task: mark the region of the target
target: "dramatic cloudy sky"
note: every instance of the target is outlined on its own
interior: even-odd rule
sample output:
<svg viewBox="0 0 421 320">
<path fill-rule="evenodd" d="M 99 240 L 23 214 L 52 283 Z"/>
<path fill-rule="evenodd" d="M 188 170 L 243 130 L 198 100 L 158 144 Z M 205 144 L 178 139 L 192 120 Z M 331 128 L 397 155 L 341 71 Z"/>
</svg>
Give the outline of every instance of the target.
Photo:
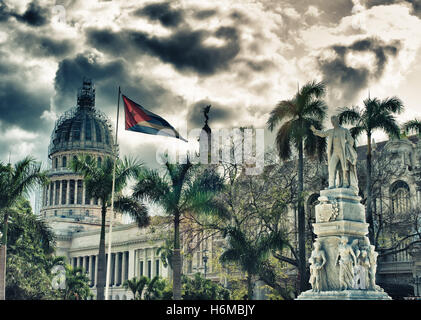
<svg viewBox="0 0 421 320">
<path fill-rule="evenodd" d="M 406 110 L 399 121 L 414 118 L 420 110 L 421 46 L 421 3 L 417 0 L 289 0 L 282 1 L 258 0 L 227 1 L 223 0 L 150 1 L 50 0 L 32 1 L 18 0 L 0 0 L 0 161 L 7 161 L 10 152 L 13 162 L 29 154 L 46 163 L 50 135 L 57 117 L 76 103 L 76 93 L 84 76 L 92 78 L 96 87 L 96 107 L 107 114 L 115 124 L 117 87 L 121 86 L 123 93 L 166 119 L 175 126 L 187 126 L 188 130 L 203 126 L 202 108 L 211 103 L 210 124 L 212 128 L 252 125 L 263 129 L 269 113 L 278 100 L 291 98 L 299 85 L 311 80 L 324 80 L 328 86 L 327 100 L 330 113 L 345 105 L 360 104 L 368 94 L 382 98 L 396 94 L 405 102 Z M 175 139 L 125 132 L 120 121 L 119 141 L 121 153 L 135 155 L 153 165 L 157 146 L 164 144 L 184 144 Z M 272 144 L 274 136 L 266 132 L 266 144 Z"/>
</svg>

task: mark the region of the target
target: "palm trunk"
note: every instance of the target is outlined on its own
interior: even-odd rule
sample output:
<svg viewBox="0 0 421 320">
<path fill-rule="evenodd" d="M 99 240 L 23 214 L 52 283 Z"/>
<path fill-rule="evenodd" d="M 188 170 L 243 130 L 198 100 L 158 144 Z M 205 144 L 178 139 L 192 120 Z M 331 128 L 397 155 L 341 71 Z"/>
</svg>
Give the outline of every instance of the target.
<svg viewBox="0 0 421 320">
<path fill-rule="evenodd" d="M 178 212 L 174 218 L 174 242 L 173 265 L 173 300 L 181 300 L 181 266 L 180 243 L 180 235 L 179 228 L 180 218 Z"/>
<path fill-rule="evenodd" d="M 247 274 L 247 300 L 253 300 L 253 286 L 252 277 L 248 272 Z"/>
<path fill-rule="evenodd" d="M 298 236 L 299 258 L 299 268 L 300 282 L 299 286 L 300 288 L 300 292 L 305 291 L 307 286 L 306 265 L 306 259 L 305 236 L 305 217 L 304 206 L 302 198 L 303 194 L 303 147 L 303 143 L 304 142 L 300 141 L 299 145 L 298 174 Z"/>
<path fill-rule="evenodd" d="M 99 248 L 98 261 L 97 287 L 97 300 L 104 300 L 104 292 L 106 280 L 106 272 L 105 267 L 106 269 L 105 242 L 105 234 L 106 212 L 106 206 L 104 205 L 102 206 L 101 215 L 102 215 L 101 228 Z M 105 201 L 102 202 L 105 203 Z"/>
<path fill-rule="evenodd" d="M 3 238 L 1 242 L 0 251 L 0 300 L 6 300 L 6 294 L 5 296 L 6 286 L 6 273 L 7 251 L 7 243 L 8 215 L 9 214 L 5 213 L 4 220 L 3 234 Z"/>
<path fill-rule="evenodd" d="M 370 243 L 374 245 L 374 229 L 372 211 L 372 189 L 371 187 L 372 183 L 371 179 L 372 175 L 372 161 L 371 138 L 371 134 L 367 134 L 367 148 L 368 146 L 367 155 L 367 159 L 366 163 L 367 175 L 366 192 L 367 196 L 366 209 L 366 218 L 367 222 L 369 225 L 368 229 L 369 233 L 369 237 Z"/>
</svg>

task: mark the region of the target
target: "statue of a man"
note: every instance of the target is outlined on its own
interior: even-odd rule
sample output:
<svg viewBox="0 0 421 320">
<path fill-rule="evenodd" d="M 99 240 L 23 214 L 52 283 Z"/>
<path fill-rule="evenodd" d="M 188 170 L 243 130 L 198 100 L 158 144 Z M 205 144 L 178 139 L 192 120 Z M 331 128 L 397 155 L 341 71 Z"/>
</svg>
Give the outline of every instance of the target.
<svg viewBox="0 0 421 320">
<path fill-rule="evenodd" d="M 310 277 L 309 281 L 312 286 L 312 290 L 316 292 L 320 292 L 321 291 L 321 287 L 320 280 L 322 268 L 323 268 L 326 262 L 326 257 L 324 252 L 321 248 L 321 244 L 319 242 L 315 242 L 314 245 L 314 251 L 313 249 L 310 259 L 309 257 L 310 269 Z"/>
<path fill-rule="evenodd" d="M 339 279 L 341 290 L 346 290 L 352 288 L 354 283 L 354 267 L 357 263 L 357 259 L 352 247 L 348 243 L 348 239 L 346 236 L 342 236 L 338 249 L 338 254 L 335 260 L 337 266 L 339 263 Z"/>
<path fill-rule="evenodd" d="M 357 153 L 354 147 L 354 141 L 348 129 L 344 128 L 339 125 L 339 118 L 336 116 L 332 116 L 331 121 L 334 128 L 324 131 L 317 130 L 314 126 L 310 126 L 314 134 L 320 137 L 328 137 L 327 156 L 328 161 L 329 183 L 329 189 L 340 187 L 349 187 L 358 188 L 358 184 L 356 170 Z M 340 182 L 335 183 L 336 173 L 339 172 Z"/>
</svg>

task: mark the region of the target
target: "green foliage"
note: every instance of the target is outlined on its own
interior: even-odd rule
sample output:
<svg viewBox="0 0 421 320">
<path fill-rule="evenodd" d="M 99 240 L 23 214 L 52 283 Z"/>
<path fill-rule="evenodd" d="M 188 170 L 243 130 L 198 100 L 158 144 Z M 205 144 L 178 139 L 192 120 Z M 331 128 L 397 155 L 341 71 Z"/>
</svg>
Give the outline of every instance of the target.
<svg viewBox="0 0 421 320">
<path fill-rule="evenodd" d="M 151 279 L 141 275 L 139 279 L 135 277 L 132 279 L 127 280 L 123 283 L 123 287 L 127 290 L 131 291 L 133 295 L 133 300 L 167 300 L 171 299 L 172 293 L 172 288 L 167 280 L 158 276 Z"/>
<path fill-rule="evenodd" d="M 223 181 L 219 175 L 213 170 L 199 164 L 192 164 L 189 160 L 184 164 L 175 164 L 169 163 L 167 158 L 165 165 L 165 174 L 160 175 L 158 171 L 145 168 L 139 172 L 137 179 L 137 183 L 134 188 L 134 196 L 138 199 L 144 201 L 150 201 L 159 205 L 163 208 L 166 214 L 174 219 L 174 235 L 172 248 L 168 247 L 163 249 L 160 249 L 165 254 L 160 257 L 166 260 L 170 257 L 173 271 L 173 289 L 174 299 L 181 299 L 181 267 L 180 244 L 180 219 L 186 215 L 214 215 L 223 216 L 227 213 L 225 209 L 215 197 L 223 188 Z"/>
<path fill-rule="evenodd" d="M 8 300 L 56 299 L 57 296 L 51 285 L 51 267 L 59 261 L 52 256 L 54 243 L 54 237 L 52 232 L 42 219 L 33 214 L 29 202 L 20 196 L 9 210 L 10 215 L 9 222 L 6 280 L 6 296 Z M 3 225 L 3 219 L 0 218 L 0 225 Z"/>
<path fill-rule="evenodd" d="M 85 300 L 94 297 L 90 290 L 89 285 L 90 281 L 89 278 L 82 268 L 74 268 L 69 265 L 65 265 L 65 289 L 58 289 L 61 299 L 66 300 Z"/>
<path fill-rule="evenodd" d="M 182 279 L 183 295 L 182 293 L 183 300 L 229 300 L 230 296 L 230 292 L 221 285 L 217 283 L 213 282 L 209 279 L 203 278 L 200 273 L 196 273 L 193 279 L 183 275 Z"/>
</svg>

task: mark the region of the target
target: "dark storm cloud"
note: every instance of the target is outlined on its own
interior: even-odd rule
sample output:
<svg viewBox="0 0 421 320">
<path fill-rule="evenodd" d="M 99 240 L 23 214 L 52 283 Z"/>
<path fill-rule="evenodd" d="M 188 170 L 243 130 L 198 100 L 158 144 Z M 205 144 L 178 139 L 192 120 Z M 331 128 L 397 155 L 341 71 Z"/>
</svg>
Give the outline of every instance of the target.
<svg viewBox="0 0 421 320">
<path fill-rule="evenodd" d="M 47 93 L 33 90 L 26 82 L 17 80 L 9 75 L 24 72 L 19 66 L 8 63 L 0 63 L 0 125 L 3 129 L 12 126 L 17 126 L 22 128 L 27 131 L 45 130 L 45 121 L 40 118 L 44 111 L 49 110 L 49 97 Z"/>
<path fill-rule="evenodd" d="M 38 3 L 38 1 L 33 1 L 29 3 L 24 13 L 20 14 L 8 8 L 1 0 L 0 5 L 0 22 L 6 21 L 11 17 L 15 17 L 19 21 L 28 25 L 36 27 L 42 26 L 47 24 L 49 20 L 49 9 L 41 7 Z"/>
<path fill-rule="evenodd" d="M 378 80 L 383 74 L 385 66 L 389 58 L 396 56 L 400 48 L 399 40 L 391 44 L 386 44 L 378 39 L 369 38 L 369 39 L 360 40 L 355 42 L 349 46 L 337 45 L 329 47 L 336 52 L 336 57 L 332 60 L 327 61 L 323 60 L 319 60 L 319 66 L 325 82 L 329 85 L 340 90 L 344 93 L 343 99 L 345 103 L 349 103 L 362 89 L 366 88 L 371 80 Z M 371 69 L 363 66 L 359 68 L 347 65 L 345 56 L 349 53 L 373 53 L 375 58 L 375 63 Z"/>
<path fill-rule="evenodd" d="M 115 108 L 117 101 L 118 86 L 121 86 L 122 92 L 131 98 L 154 112 L 158 112 L 163 108 L 168 109 L 169 104 L 172 110 L 178 107 L 182 107 L 184 102 L 182 98 L 174 95 L 164 88 L 146 79 L 139 76 L 132 76 L 129 71 L 130 67 L 126 65 L 123 59 L 118 59 L 108 62 L 100 62 L 96 57 L 80 54 L 75 57 L 62 60 L 59 64 L 55 79 L 55 88 L 56 90 L 55 103 L 61 111 L 68 109 L 76 104 L 76 97 L 77 91 L 81 86 L 83 77 L 85 76 L 92 79 L 96 88 L 96 106 L 102 111 L 110 115 L 114 116 Z"/>
<path fill-rule="evenodd" d="M 213 34 L 205 30 L 195 30 L 195 31 L 184 29 L 178 30 L 168 37 L 157 37 L 141 32 L 124 30 L 118 33 L 114 33 L 109 30 L 99 30 L 91 29 L 87 30 L 87 38 L 88 42 L 98 49 L 114 55 L 123 54 L 128 54 L 132 49 L 131 56 L 141 53 L 146 53 L 152 56 L 157 57 L 163 61 L 171 64 L 177 69 L 181 71 L 194 71 L 202 75 L 210 75 L 224 68 L 227 68 L 230 61 L 234 59 L 240 50 L 240 43 L 237 29 L 233 27 L 221 27 Z M 213 36 L 226 42 L 221 46 L 216 46 L 208 45 L 204 43 L 209 36 Z"/>
<path fill-rule="evenodd" d="M 162 25 L 168 27 L 175 27 L 182 23 L 184 15 L 181 10 L 171 8 L 170 3 L 168 2 L 164 2 L 162 3 L 157 3 L 149 4 L 142 8 L 135 10 L 133 14 L 140 17 L 145 16 L 152 20 L 159 20 Z"/>
<path fill-rule="evenodd" d="M 203 128 L 205 119 L 203 113 L 203 108 L 211 104 L 209 115 L 209 125 L 212 129 L 212 125 L 216 123 L 223 123 L 228 124 L 232 122 L 236 115 L 234 111 L 220 104 L 215 102 L 208 99 L 204 99 L 195 103 L 189 107 L 189 116 L 187 120 L 189 128 Z"/>
<path fill-rule="evenodd" d="M 14 43 L 20 47 L 24 48 L 26 52 L 34 56 L 49 57 L 61 57 L 71 53 L 74 48 L 73 43 L 69 40 L 57 40 L 41 34 L 33 32 L 16 32 L 14 35 Z"/>
</svg>

